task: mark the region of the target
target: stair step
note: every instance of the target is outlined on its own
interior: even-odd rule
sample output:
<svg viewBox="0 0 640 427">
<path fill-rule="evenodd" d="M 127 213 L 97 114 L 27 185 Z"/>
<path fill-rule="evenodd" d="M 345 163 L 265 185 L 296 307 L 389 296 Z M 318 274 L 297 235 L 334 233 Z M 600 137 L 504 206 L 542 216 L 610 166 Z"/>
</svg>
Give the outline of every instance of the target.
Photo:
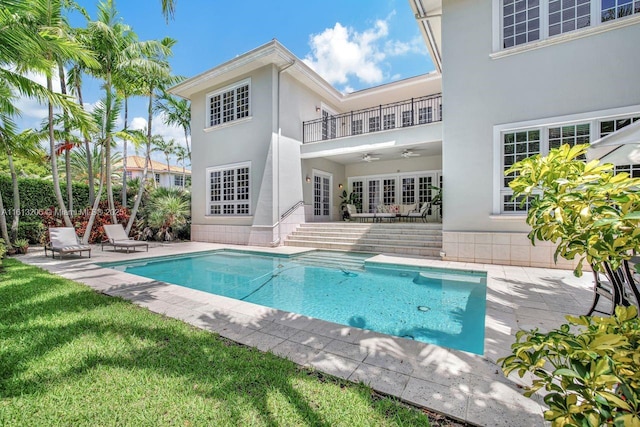
<svg viewBox="0 0 640 427">
<path fill-rule="evenodd" d="M 304 230 L 300 230 L 298 231 L 294 231 L 290 236 L 300 239 L 308 238 L 313 239 L 331 239 L 335 238 L 350 239 L 392 240 L 401 239 L 401 240 L 424 241 L 442 241 L 442 233 L 416 234 L 374 233 L 369 232 L 365 233 L 343 233 L 330 231 L 322 232 L 311 232 Z"/>
<path fill-rule="evenodd" d="M 287 240 L 284 244 L 288 246 L 305 247 L 312 247 L 320 249 L 351 251 L 374 253 L 393 253 L 417 255 L 436 258 L 440 258 L 441 247 L 431 248 L 408 246 L 380 245 L 365 245 L 349 243 L 344 243 L 332 242 L 334 243 L 294 240 Z"/>
<path fill-rule="evenodd" d="M 397 236 L 389 236 L 386 238 L 371 238 L 368 236 L 363 236 L 358 238 L 346 237 L 318 236 L 302 236 L 296 234 L 289 236 L 289 240 L 304 241 L 309 241 L 331 243 L 346 243 L 364 245 L 381 245 L 400 246 L 423 247 L 442 247 L 442 243 L 441 239 L 426 240 L 420 239 L 401 239 Z"/>
</svg>

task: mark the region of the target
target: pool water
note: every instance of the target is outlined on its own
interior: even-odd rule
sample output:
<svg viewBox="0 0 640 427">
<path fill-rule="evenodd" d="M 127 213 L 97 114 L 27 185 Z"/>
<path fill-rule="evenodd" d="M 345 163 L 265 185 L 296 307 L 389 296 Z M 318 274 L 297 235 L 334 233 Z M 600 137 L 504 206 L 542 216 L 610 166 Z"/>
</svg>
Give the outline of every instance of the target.
<svg viewBox="0 0 640 427">
<path fill-rule="evenodd" d="M 486 294 L 486 273 L 439 269 L 416 268 L 363 262 L 372 255 L 348 255 L 322 251 L 290 257 L 268 256 L 236 251 L 217 251 L 175 257 L 102 264 L 102 266 L 153 279 L 328 321 L 479 354 L 483 353 Z"/>
</svg>

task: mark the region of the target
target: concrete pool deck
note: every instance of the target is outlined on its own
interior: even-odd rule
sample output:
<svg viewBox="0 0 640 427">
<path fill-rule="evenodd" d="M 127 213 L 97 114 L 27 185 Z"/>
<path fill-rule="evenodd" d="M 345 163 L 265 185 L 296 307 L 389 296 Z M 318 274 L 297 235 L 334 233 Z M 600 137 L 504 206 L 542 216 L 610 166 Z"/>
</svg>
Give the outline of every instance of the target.
<svg viewBox="0 0 640 427">
<path fill-rule="evenodd" d="M 295 362 L 344 379 L 367 384 L 378 391 L 470 423 L 486 426 L 547 426 L 543 418 L 544 405 L 540 396 L 530 399 L 523 396 L 521 386 L 527 383 L 516 376 L 505 378 L 495 360 L 508 355 L 518 329 L 553 329 L 564 323 L 566 314 L 578 315 L 586 313 L 592 300 L 591 277 L 587 272 L 582 278 L 575 278 L 571 271 L 521 267 L 437 261 L 405 256 L 372 255 L 372 262 L 483 271 L 487 272 L 487 303 L 485 325 L 484 355 L 481 356 L 328 322 L 157 281 L 101 267 L 95 263 L 165 256 L 228 248 L 289 255 L 310 251 L 306 248 L 286 247 L 266 248 L 191 242 L 161 244 L 152 242 L 148 252 L 115 252 L 110 248 L 93 247 L 92 258 L 67 256 L 63 260 L 46 258 L 42 250 L 35 250 L 17 259 L 56 274 L 85 284 L 99 292 L 124 298 L 152 311 L 179 319 L 237 342 L 279 355 Z"/>
</svg>

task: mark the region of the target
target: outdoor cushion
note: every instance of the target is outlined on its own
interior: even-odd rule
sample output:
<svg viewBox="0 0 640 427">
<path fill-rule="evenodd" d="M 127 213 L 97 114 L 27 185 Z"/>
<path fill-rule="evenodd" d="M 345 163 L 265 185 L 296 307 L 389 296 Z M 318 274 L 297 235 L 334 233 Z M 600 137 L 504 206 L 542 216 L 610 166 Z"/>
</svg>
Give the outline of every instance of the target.
<svg viewBox="0 0 640 427">
<path fill-rule="evenodd" d="M 76 235 L 75 228 L 71 227 L 53 227 L 49 229 L 49 243 L 45 247 L 45 256 L 47 256 L 47 250 L 51 250 L 52 254 L 52 258 L 55 258 L 55 253 L 59 252 L 61 259 L 64 254 L 78 252 L 81 254 L 85 251 L 89 253 L 89 258 L 91 255 L 91 247 L 89 246 L 80 244 Z"/>
<path fill-rule="evenodd" d="M 131 240 L 127 235 L 122 224 L 109 224 L 103 226 L 105 232 L 107 236 L 107 241 L 102 242 L 102 250 L 105 244 L 113 246 L 116 251 L 119 248 L 125 248 L 129 254 L 129 249 L 139 247 L 145 246 L 148 252 L 148 244 L 147 242 Z"/>
</svg>

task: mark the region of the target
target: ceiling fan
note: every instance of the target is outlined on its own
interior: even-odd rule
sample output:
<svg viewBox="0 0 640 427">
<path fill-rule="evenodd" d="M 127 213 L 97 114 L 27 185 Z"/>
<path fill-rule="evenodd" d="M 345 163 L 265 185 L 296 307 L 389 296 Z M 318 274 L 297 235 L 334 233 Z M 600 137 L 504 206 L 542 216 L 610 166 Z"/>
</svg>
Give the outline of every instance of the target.
<svg viewBox="0 0 640 427">
<path fill-rule="evenodd" d="M 374 153 L 373 155 L 371 154 L 367 153 L 363 155 L 361 160 L 367 162 L 375 161 L 381 159 L 378 157 L 372 157 L 376 155 Z"/>
<path fill-rule="evenodd" d="M 401 157 L 404 158 L 417 157 L 421 155 L 418 153 L 413 152 L 412 150 L 406 149 L 401 153 Z"/>
</svg>

